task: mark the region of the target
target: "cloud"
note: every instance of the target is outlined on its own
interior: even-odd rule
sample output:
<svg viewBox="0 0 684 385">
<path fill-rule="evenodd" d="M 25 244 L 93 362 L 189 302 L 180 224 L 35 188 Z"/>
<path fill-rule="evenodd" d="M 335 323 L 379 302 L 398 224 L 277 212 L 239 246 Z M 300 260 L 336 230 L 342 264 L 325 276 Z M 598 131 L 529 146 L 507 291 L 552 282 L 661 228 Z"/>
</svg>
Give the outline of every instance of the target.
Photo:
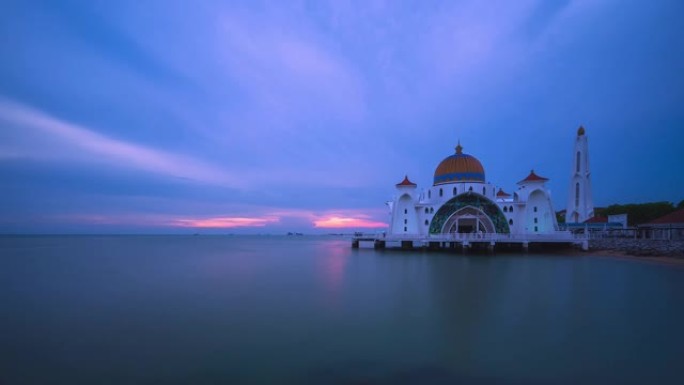
<svg viewBox="0 0 684 385">
<path fill-rule="evenodd" d="M 276 217 L 213 217 L 209 218 L 203 218 L 195 219 L 191 218 L 177 219 L 170 221 L 169 225 L 173 227 L 208 228 L 230 228 L 253 227 L 263 227 L 269 224 L 278 222 L 280 219 Z"/>
<path fill-rule="evenodd" d="M 364 218 L 331 216 L 323 218 L 314 221 L 314 227 L 319 228 L 384 228 L 388 226 L 386 223 L 375 221 Z"/>
<path fill-rule="evenodd" d="M 296 22 L 275 15 L 263 14 L 226 12 L 223 16 L 220 28 L 219 55 L 226 67 L 227 75 L 237 82 L 259 108 L 268 107 L 269 115 L 282 126 L 308 120 L 311 115 L 335 113 L 339 117 L 356 120 L 362 117 L 365 111 L 363 88 L 363 82 L 341 53 L 335 51 L 332 44 L 313 28 L 306 28 L 306 18 L 301 15 L 295 17 Z"/>
<path fill-rule="evenodd" d="M 320 212 L 310 210 L 288 209 L 264 209 L 265 213 L 254 216 L 225 216 L 175 219 L 168 222 L 172 226 L 207 228 L 259 227 L 280 223 L 294 219 L 303 219 L 307 222 L 314 228 L 382 228 L 387 227 L 386 223 L 374 220 L 369 215 L 360 213 L 359 210 L 339 210 Z"/>
<path fill-rule="evenodd" d="M 187 156 L 175 154 L 112 138 L 80 125 L 58 119 L 34 108 L 0 99 L 0 119 L 17 127 L 11 138 L 14 142 L 5 147 L 0 147 L 0 158 L 36 158 L 42 160 L 60 159 L 93 163 L 103 163 L 111 167 L 125 167 L 183 179 L 235 188 L 242 186 L 240 179 L 216 167 Z"/>
<path fill-rule="evenodd" d="M 238 205 L 232 210 L 223 209 L 223 213 L 215 215 L 201 215 L 148 212 L 143 209 L 135 211 L 110 210 L 106 208 L 84 212 L 57 214 L 34 214 L 30 217 L 18 218 L 4 222 L 10 224 L 21 224 L 27 221 L 38 221 L 44 223 L 63 225 L 123 226 L 130 226 L 138 228 L 161 229 L 180 229 L 185 228 L 206 229 L 275 228 L 318 229 L 382 228 L 387 228 L 387 224 L 377 219 L 383 217 L 386 213 L 384 209 L 369 209 L 365 210 L 353 209 L 317 210 L 255 206 L 248 206 Z"/>
</svg>

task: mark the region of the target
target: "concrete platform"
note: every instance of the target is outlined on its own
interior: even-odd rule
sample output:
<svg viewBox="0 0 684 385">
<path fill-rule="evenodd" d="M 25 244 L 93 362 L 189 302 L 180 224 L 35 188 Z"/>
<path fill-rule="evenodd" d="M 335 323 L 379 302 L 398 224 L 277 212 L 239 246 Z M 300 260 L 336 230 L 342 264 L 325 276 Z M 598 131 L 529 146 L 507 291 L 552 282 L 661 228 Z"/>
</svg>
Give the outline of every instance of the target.
<svg viewBox="0 0 684 385">
<path fill-rule="evenodd" d="M 407 250 L 416 249 L 438 250 L 455 249 L 482 249 L 492 251 L 496 249 L 521 250 L 528 250 L 531 245 L 545 244 L 549 246 L 556 245 L 579 246 L 584 250 L 588 250 L 588 238 L 582 234 L 573 234 L 564 230 L 549 234 L 528 234 L 524 235 L 510 234 L 464 234 L 458 233 L 422 236 L 388 235 L 372 235 L 356 236 L 352 238 L 352 247 L 356 248 L 391 249 L 403 249 Z"/>
</svg>

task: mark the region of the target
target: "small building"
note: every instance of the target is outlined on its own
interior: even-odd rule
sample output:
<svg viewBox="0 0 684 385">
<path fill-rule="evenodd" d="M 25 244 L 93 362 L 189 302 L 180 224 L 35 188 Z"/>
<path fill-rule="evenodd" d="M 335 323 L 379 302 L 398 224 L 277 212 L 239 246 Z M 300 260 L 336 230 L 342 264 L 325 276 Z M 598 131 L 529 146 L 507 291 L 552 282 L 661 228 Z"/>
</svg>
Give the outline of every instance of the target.
<svg viewBox="0 0 684 385">
<path fill-rule="evenodd" d="M 659 239 L 668 240 L 684 240 L 684 208 L 683 208 L 644 224 L 637 226 L 641 238 Z"/>
<path fill-rule="evenodd" d="M 571 231 L 575 233 L 589 231 L 622 230 L 626 228 L 626 215 L 616 216 L 610 216 L 606 217 L 602 216 L 594 216 L 581 223 L 565 223 L 560 227 Z"/>
</svg>

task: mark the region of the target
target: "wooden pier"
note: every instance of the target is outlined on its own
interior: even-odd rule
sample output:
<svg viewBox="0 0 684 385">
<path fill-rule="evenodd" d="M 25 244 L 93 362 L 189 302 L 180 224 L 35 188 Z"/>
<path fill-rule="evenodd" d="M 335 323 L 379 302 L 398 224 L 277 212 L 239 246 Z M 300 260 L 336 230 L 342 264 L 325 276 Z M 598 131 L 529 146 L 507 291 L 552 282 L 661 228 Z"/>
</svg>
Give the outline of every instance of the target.
<svg viewBox="0 0 684 385">
<path fill-rule="evenodd" d="M 487 233 L 482 234 L 464 233 L 459 233 L 419 236 L 392 235 L 376 234 L 372 235 L 356 234 L 352 239 L 352 248 L 395 249 L 410 250 L 414 249 L 437 250 L 485 250 L 491 252 L 499 249 L 528 251 L 532 246 L 577 246 L 587 251 L 589 239 L 585 234 L 573 234 L 564 230 L 549 234 L 527 234 L 523 235 Z"/>
</svg>

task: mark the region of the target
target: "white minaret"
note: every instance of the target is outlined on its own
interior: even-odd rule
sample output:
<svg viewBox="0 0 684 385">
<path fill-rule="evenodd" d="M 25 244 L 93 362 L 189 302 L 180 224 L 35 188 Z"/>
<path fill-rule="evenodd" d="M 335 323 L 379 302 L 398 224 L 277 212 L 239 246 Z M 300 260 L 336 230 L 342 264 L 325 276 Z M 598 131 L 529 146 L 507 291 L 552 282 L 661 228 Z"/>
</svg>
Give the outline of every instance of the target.
<svg viewBox="0 0 684 385">
<path fill-rule="evenodd" d="M 572 168 L 570 182 L 566 215 L 565 219 L 567 223 L 581 223 L 594 216 L 594 209 L 592 195 L 590 176 L 588 145 L 588 139 L 585 133 L 584 127 L 580 126 L 577 132 L 577 136 L 574 145 Z"/>
</svg>

